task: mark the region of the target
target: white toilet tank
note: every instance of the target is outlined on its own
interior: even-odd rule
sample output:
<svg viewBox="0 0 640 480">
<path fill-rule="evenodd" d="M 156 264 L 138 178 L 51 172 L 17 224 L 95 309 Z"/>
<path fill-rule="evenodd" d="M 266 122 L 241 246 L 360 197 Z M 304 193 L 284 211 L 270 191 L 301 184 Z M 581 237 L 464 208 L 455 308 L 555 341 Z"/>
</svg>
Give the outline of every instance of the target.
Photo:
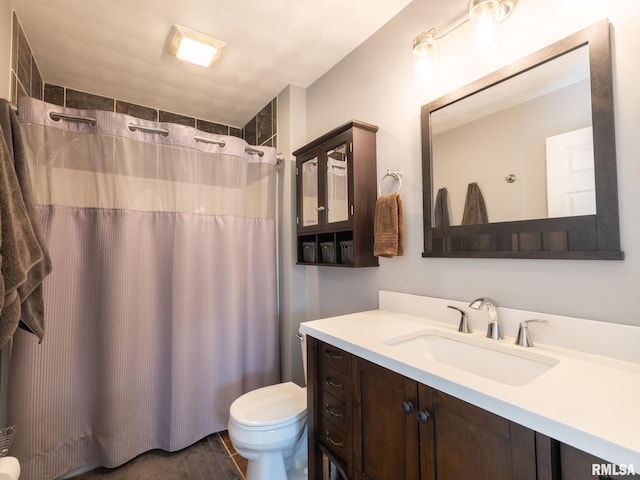
<svg viewBox="0 0 640 480">
<path fill-rule="evenodd" d="M 307 348 L 306 335 L 299 332 L 298 332 L 297 336 L 300 341 L 302 358 L 303 364 L 303 371 L 304 375 L 305 387 L 307 384 Z"/>
</svg>

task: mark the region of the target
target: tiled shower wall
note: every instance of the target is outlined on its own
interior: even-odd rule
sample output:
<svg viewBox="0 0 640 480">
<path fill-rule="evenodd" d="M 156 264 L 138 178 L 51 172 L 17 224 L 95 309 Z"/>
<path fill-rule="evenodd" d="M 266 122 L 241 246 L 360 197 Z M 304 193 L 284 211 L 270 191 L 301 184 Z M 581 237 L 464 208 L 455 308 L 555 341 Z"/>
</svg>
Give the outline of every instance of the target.
<svg viewBox="0 0 640 480">
<path fill-rule="evenodd" d="M 14 11 L 12 23 L 11 84 L 11 102 L 17 105 L 20 97 L 29 96 L 54 104 L 71 108 L 103 110 L 117 112 L 152 121 L 175 123 L 193 127 L 208 133 L 237 136 L 244 139 L 250 144 L 277 147 L 277 99 L 275 98 L 270 102 L 242 129 L 205 120 L 144 106 L 133 104 L 119 100 L 43 82 L 40 72 L 18 18 Z"/>
<path fill-rule="evenodd" d="M 43 99 L 43 81 L 27 40 L 17 18 L 14 11 L 12 18 L 11 68 L 11 102 L 17 106 L 19 98 L 26 96 Z"/>
</svg>

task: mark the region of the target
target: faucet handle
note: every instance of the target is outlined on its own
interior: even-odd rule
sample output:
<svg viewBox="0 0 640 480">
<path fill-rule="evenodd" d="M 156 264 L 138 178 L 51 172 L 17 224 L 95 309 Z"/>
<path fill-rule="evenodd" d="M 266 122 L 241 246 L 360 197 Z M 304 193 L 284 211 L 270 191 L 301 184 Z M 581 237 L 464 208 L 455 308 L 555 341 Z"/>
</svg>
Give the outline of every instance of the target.
<svg viewBox="0 0 640 480">
<path fill-rule="evenodd" d="M 546 325 L 550 322 L 546 320 L 532 319 L 521 322 L 516 339 L 516 345 L 527 347 L 533 347 L 534 345 L 529 334 L 528 327 L 528 323 L 542 323 Z"/>
<path fill-rule="evenodd" d="M 460 321 L 458 329 L 458 332 L 465 333 L 472 333 L 472 331 L 469 326 L 467 312 L 459 308 L 454 306 L 448 305 L 447 307 L 457 311 L 461 314 Z"/>
</svg>

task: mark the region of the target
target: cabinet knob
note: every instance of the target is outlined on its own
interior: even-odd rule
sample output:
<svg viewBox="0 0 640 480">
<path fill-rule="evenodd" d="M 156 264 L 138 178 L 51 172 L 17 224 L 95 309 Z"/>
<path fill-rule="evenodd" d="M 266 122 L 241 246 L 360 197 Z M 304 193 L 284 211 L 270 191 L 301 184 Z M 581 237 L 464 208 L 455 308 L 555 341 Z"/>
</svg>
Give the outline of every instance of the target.
<svg viewBox="0 0 640 480">
<path fill-rule="evenodd" d="M 323 206 L 316 207 L 316 210 L 319 211 L 324 211 L 325 209 L 325 207 L 324 206 Z"/>
<path fill-rule="evenodd" d="M 407 414 L 413 411 L 414 407 L 412 403 L 408 401 L 403 401 L 401 404 L 401 409 L 403 413 Z"/>
<path fill-rule="evenodd" d="M 417 412 L 416 416 L 419 423 L 426 423 L 430 417 L 430 413 L 424 410 L 421 410 Z"/>
</svg>

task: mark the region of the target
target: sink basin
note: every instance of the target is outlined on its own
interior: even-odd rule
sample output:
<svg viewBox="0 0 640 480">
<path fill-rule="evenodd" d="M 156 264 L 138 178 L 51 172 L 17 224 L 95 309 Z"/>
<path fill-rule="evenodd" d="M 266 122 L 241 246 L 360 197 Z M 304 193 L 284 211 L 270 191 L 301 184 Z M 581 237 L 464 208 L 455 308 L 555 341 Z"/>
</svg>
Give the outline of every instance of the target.
<svg viewBox="0 0 640 480">
<path fill-rule="evenodd" d="M 433 361 L 511 386 L 521 386 L 529 383 L 558 364 L 559 360 L 550 356 L 530 351 L 524 348 L 474 336 L 430 330 L 423 330 L 410 334 L 392 338 L 383 341 L 388 345 L 423 361 Z"/>
</svg>

